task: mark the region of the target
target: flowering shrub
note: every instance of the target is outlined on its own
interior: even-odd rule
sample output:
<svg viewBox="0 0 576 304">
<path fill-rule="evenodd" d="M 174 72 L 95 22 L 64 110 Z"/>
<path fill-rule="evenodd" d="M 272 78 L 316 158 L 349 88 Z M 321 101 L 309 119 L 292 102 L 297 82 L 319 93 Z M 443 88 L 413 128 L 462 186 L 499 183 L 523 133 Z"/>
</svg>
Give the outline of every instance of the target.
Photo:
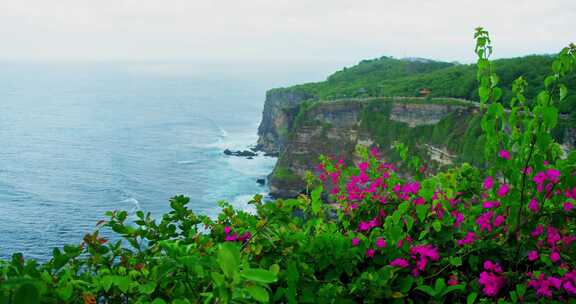
<svg viewBox="0 0 576 304">
<path fill-rule="evenodd" d="M 527 84 L 520 78 L 514 83 L 514 96 L 507 111 L 499 101 L 502 94 L 489 60 L 492 49 L 487 32 L 480 28 L 476 32 L 483 133 L 487 144 L 485 152 L 489 165 L 484 172 L 467 164 L 433 175 L 415 158 L 410 158 L 404 145 L 396 146 L 407 167 L 387 162 L 376 147 L 358 147 L 358 163 L 350 164 L 327 157 L 321 158 L 314 189 L 309 196 L 263 203 L 258 195 L 251 203 L 257 208 L 256 214 L 249 214 L 222 203 L 223 210 L 216 219 L 196 215 L 187 207 L 188 199 L 179 195 L 170 201 L 172 210 L 158 221 L 140 211 L 133 225 L 127 223 L 126 211 L 108 212 L 109 220 L 100 223 L 96 231 L 85 236 L 82 244 L 54 250 L 52 259 L 43 266 L 16 253 L 11 261 L 0 261 L 0 303 L 251 303 L 255 302 L 304 303 L 438 303 L 450 301 L 472 303 L 563 302 L 576 300 L 576 230 L 574 204 L 576 197 L 576 153 L 565 155 L 549 134 L 559 119 L 555 104 L 567 95 L 561 79 L 575 66 L 576 47 L 565 48 L 555 59 L 552 76 L 545 78 L 546 88 L 532 104 L 522 96 Z M 105 227 L 121 235 L 122 241 L 105 240 L 98 232 Z M 406 170 L 414 170 L 411 178 L 403 177 Z"/>
</svg>

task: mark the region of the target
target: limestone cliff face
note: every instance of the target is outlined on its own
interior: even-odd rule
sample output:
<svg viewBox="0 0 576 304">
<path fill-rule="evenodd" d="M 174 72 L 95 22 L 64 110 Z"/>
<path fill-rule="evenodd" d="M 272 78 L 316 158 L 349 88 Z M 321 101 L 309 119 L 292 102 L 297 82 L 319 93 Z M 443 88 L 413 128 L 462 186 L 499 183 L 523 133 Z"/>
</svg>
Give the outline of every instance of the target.
<svg viewBox="0 0 576 304">
<path fill-rule="evenodd" d="M 263 111 L 263 115 L 261 123 L 258 129 L 259 138 L 257 148 L 262 151 L 269 153 L 278 153 L 282 150 L 285 140 L 295 116 L 298 110 L 298 106 L 305 101 L 313 98 L 313 96 L 299 91 L 287 89 L 275 89 L 267 92 Z"/>
<path fill-rule="evenodd" d="M 269 179 L 270 190 L 272 195 L 276 197 L 292 197 L 298 195 L 305 187 L 303 179 L 307 170 L 312 170 L 317 163 L 319 155 L 327 155 L 341 157 L 350 161 L 356 145 L 363 136 L 358 128 L 361 112 L 363 108 L 363 103 L 345 103 L 335 102 L 333 103 L 319 104 L 308 111 L 300 125 L 294 126 L 294 128 L 283 144 L 283 149 L 275 168 Z"/>
<path fill-rule="evenodd" d="M 376 145 L 385 153 L 392 150 L 391 145 L 391 139 L 400 139 L 402 134 L 415 138 L 414 133 L 422 133 L 420 129 L 432 130 L 450 115 L 467 119 L 474 114 L 475 107 L 471 105 L 433 104 L 427 104 L 418 99 L 414 101 L 383 99 L 366 99 L 364 100 L 348 100 L 314 103 L 296 123 L 283 121 L 292 128 L 289 133 L 283 140 L 281 154 L 275 169 L 269 178 L 271 194 L 276 197 L 293 197 L 300 193 L 306 187 L 303 178 L 306 172 L 312 170 L 317 163 L 320 155 L 342 158 L 349 163 L 354 161 L 354 151 L 358 144 L 369 146 Z M 455 153 L 450 151 L 445 145 L 437 145 L 430 140 L 424 140 L 417 143 L 423 152 L 427 154 L 428 158 L 442 165 L 451 164 L 456 157 Z M 365 121 L 374 118 L 374 112 L 388 119 L 377 119 L 386 125 L 374 127 L 373 122 Z M 389 137 L 383 138 L 381 133 L 390 132 Z M 302 112 L 294 110 L 287 112 Z M 426 138 L 426 134 L 421 134 Z"/>
<path fill-rule="evenodd" d="M 348 163 L 354 162 L 355 149 L 358 144 L 377 147 L 388 161 L 397 161 L 398 157 L 392 147 L 396 140 L 408 145 L 411 151 L 428 163 L 429 167 L 435 170 L 461 162 L 467 162 L 482 166 L 484 145 L 481 139 L 480 117 L 477 104 L 469 101 L 443 98 L 435 99 L 413 98 L 372 98 L 309 102 L 312 96 L 287 90 L 269 91 L 266 101 L 263 119 L 259 129 L 259 148 L 264 151 L 280 153 L 275 169 L 269 177 L 270 194 L 276 197 L 294 197 L 305 189 L 304 177 L 307 171 L 312 171 L 322 155 L 343 159 Z M 563 147 L 567 151 L 573 150 L 576 143 L 576 127 L 567 126 L 562 136 Z"/>
</svg>

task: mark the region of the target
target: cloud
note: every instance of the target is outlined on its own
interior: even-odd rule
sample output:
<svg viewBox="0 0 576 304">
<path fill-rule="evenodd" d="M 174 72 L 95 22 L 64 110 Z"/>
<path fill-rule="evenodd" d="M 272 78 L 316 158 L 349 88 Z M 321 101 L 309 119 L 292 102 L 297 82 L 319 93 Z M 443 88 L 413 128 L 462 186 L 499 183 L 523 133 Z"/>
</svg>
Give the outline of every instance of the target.
<svg viewBox="0 0 576 304">
<path fill-rule="evenodd" d="M 487 0 L 483 1 L 453 0 L 418 1 L 414 0 L 393 1 L 387 0 L 246 0 L 242 1 L 224 0 L 101 0 L 97 1 L 79 0 L 8 0 L 0 2 L 0 59 L 61 60 L 196 60 L 229 61 L 307 61 L 330 60 L 345 62 L 384 55 L 429 57 L 445 60 L 469 61 L 473 59 L 472 46 L 472 33 L 475 26 L 484 25 L 493 35 L 498 56 L 503 57 L 533 53 L 546 53 L 555 52 L 575 38 L 572 29 L 576 27 L 576 5 L 571 0 Z"/>
</svg>

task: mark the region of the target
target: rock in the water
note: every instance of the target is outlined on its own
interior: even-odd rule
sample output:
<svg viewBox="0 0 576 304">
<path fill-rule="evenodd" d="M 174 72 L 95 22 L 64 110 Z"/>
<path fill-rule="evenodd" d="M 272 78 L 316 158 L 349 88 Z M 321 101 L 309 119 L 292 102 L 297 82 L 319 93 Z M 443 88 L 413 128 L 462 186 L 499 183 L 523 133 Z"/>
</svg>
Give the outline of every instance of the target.
<svg viewBox="0 0 576 304">
<path fill-rule="evenodd" d="M 245 159 L 254 159 L 254 157 L 250 156 Z"/>
<path fill-rule="evenodd" d="M 266 181 L 264 178 L 258 178 L 256 181 L 257 183 L 261 185 L 265 185 Z"/>
<path fill-rule="evenodd" d="M 254 157 L 258 154 L 248 150 L 241 151 L 241 150 L 236 151 L 232 151 L 228 149 L 225 149 L 223 153 L 226 155 L 230 156 L 249 157 Z"/>
</svg>

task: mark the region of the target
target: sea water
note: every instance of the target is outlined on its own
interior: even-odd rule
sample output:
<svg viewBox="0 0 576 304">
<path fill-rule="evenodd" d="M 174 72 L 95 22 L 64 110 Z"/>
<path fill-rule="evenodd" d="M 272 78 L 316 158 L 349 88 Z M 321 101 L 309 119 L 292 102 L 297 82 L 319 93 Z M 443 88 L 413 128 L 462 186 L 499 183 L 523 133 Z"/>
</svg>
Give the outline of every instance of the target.
<svg viewBox="0 0 576 304">
<path fill-rule="evenodd" d="M 15 252 L 21 252 L 28 258 L 47 260 L 53 247 L 80 243 L 83 235 L 94 230 L 96 224 L 108 210 L 149 211 L 157 218 L 169 209 L 168 198 L 178 194 L 189 196 L 191 200 L 189 207 L 197 213 L 213 216 L 218 213 L 218 200 L 225 200 L 242 209 L 251 207 L 246 204 L 254 194 L 265 193 L 267 189 L 255 183 L 257 178 L 263 178 L 272 171 L 275 158 L 260 156 L 250 159 L 223 155 L 223 149 L 247 149 L 257 141 L 256 133 L 262 110 L 265 91 L 270 84 L 269 79 L 253 79 L 214 74 L 208 75 L 194 69 L 194 65 L 173 74 L 152 64 L 41 64 L 1 63 L 0 68 L 0 259 L 5 259 Z"/>
</svg>

